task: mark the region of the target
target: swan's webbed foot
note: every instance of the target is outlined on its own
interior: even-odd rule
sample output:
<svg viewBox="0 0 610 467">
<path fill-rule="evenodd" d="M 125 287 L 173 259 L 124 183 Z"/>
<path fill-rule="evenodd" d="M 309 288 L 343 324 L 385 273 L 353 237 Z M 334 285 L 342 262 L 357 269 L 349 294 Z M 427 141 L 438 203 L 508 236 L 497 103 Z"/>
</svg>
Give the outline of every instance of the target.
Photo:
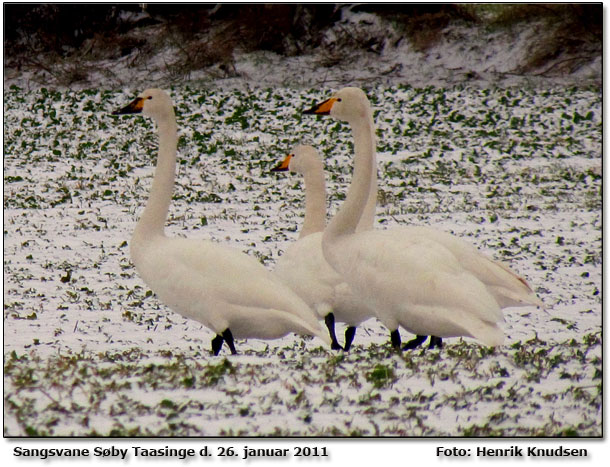
<svg viewBox="0 0 610 467">
<path fill-rule="evenodd" d="M 237 354 L 234 344 L 234 340 L 231 332 L 228 327 L 225 331 L 220 334 L 218 333 L 212 341 L 212 352 L 215 357 L 219 354 L 225 340 L 232 354 Z"/>
<path fill-rule="evenodd" d="M 234 344 L 234 340 L 231 332 L 229 328 L 228 328 L 222 333 L 222 337 L 226 342 L 229 347 L 231 352 L 233 355 L 237 354 Z"/>
<path fill-rule="evenodd" d="M 211 340 L 212 348 L 212 352 L 214 356 L 218 355 L 222 347 L 224 340 L 224 338 L 219 334 L 218 333 L 212 341 Z"/>
<path fill-rule="evenodd" d="M 356 330 L 356 326 L 350 326 L 346 329 L 345 334 L 345 343 L 343 348 L 347 353 L 351 347 L 351 345 L 355 336 Z"/>
<path fill-rule="evenodd" d="M 430 336 L 430 340 L 428 348 L 430 349 L 439 348 L 439 349 L 442 348 L 443 344 L 442 342 L 442 338 L 435 336 Z"/>
<path fill-rule="evenodd" d="M 403 346 L 402 345 L 402 350 L 411 350 L 416 348 L 420 346 L 428 337 L 429 336 L 417 335 L 415 338 L 409 341 Z"/>
<path fill-rule="evenodd" d="M 395 329 L 397 330 L 392 331 L 390 335 L 391 339 L 391 344 L 394 349 L 400 350 L 401 344 L 401 338 L 400 334 L 399 329 Z"/>
<path fill-rule="evenodd" d="M 326 315 L 324 320 L 326 325 L 328 329 L 331 340 L 331 350 L 340 350 L 344 348 L 339 344 L 336 337 L 335 330 L 335 321 L 334 314 L 331 312 Z"/>
</svg>

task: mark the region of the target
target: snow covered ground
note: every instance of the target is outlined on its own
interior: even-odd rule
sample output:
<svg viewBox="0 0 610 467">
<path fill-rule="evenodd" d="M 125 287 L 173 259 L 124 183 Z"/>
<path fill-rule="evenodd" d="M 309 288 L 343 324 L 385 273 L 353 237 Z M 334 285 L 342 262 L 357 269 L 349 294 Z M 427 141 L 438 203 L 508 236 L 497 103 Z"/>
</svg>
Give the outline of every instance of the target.
<svg viewBox="0 0 610 467">
<path fill-rule="evenodd" d="M 452 25 L 425 53 L 396 37 L 374 15 L 349 13 L 325 39 L 325 54 L 286 58 L 268 53 L 235 54 L 237 77 L 224 77 L 214 68 L 184 75 L 181 83 L 170 86 L 171 47 L 134 69 L 132 57 L 98 64 L 71 90 L 44 84 L 45 76 L 6 70 L 4 91 L 4 436 L 224 436 L 229 435 L 368 436 L 601 436 L 602 432 L 602 239 L 601 202 L 602 102 L 599 87 L 601 58 L 569 75 L 521 70 L 537 28 L 506 29 L 474 41 L 467 30 Z M 350 354 L 332 352 L 317 341 L 293 336 L 270 342 L 237 341 L 239 355 L 210 356 L 211 331 L 168 310 L 143 284 L 129 261 L 128 242 L 150 188 L 157 144 L 151 120 L 140 117 L 113 117 L 109 115 L 151 84 L 169 89 L 175 102 L 181 135 L 177 183 L 166 231 L 172 234 L 218 241 L 257 257 L 269 269 L 298 234 L 303 214 L 302 179 L 268 172 L 297 143 L 311 143 L 324 154 L 331 214 L 340 205 L 351 176 L 352 142 L 348 127 L 332 120 L 300 115 L 302 110 L 344 85 L 364 86 L 373 104 L 378 132 L 379 199 L 377 229 L 404 224 L 431 225 L 466 239 L 487 254 L 504 261 L 529 280 L 548 309 L 505 309 L 506 345 L 492 350 L 467 339 L 447 339 L 442 350 L 395 353 L 388 347 L 388 332 L 373 319 L 360 326 Z M 384 35 L 377 52 L 358 52 L 334 64 L 329 50 L 343 54 L 341 32 L 344 27 Z"/>
<path fill-rule="evenodd" d="M 569 87 L 513 88 L 455 86 L 421 87 L 384 83 L 368 84 L 362 81 L 375 109 L 380 182 L 377 229 L 404 224 L 431 225 L 466 239 L 489 255 L 505 261 L 529 280 L 548 310 L 526 308 L 505 310 L 506 345 L 496 349 L 487 349 L 468 339 L 447 339 L 443 350 L 395 353 L 388 347 L 388 332 L 373 319 L 359 327 L 352 352 L 343 355 L 322 347 L 319 341 L 290 336 L 276 341 L 238 341 L 239 355 L 209 356 L 211 331 L 170 311 L 145 287 L 129 261 L 128 241 L 148 194 L 157 148 L 152 122 L 140 116 L 112 117 L 110 113 L 131 100 L 140 89 L 29 90 L 17 85 L 4 87 L 4 329 L 5 435 L 204 436 L 224 435 L 375 436 L 600 436 L 602 419 L 601 270 L 601 96 L 598 90 Z M 216 240 L 255 256 L 270 268 L 298 233 L 303 215 L 302 179 L 268 172 L 296 143 L 311 143 L 324 154 L 331 212 L 339 205 L 350 179 L 352 143 L 349 129 L 336 121 L 300 115 L 304 108 L 330 94 L 336 83 L 313 88 L 268 86 L 224 87 L 221 80 L 212 88 L 201 83 L 171 87 L 181 134 L 177 183 L 167 227 L 169 234 Z"/>
</svg>

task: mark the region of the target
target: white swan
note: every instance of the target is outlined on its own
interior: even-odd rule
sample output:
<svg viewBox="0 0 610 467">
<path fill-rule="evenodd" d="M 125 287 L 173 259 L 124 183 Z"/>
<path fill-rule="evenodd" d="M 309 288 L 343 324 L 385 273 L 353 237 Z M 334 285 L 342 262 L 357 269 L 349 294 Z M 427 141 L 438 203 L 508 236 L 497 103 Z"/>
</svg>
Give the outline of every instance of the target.
<svg viewBox="0 0 610 467">
<path fill-rule="evenodd" d="M 382 231 L 355 231 L 370 198 L 376 193 L 375 131 L 370 104 L 363 91 L 357 88 L 344 88 L 328 99 L 304 112 L 309 114 L 330 115 L 350 124 L 355 140 L 354 174 L 347 197 L 341 208 L 324 232 L 322 244 L 325 258 L 344 278 L 367 306 L 375 310 L 379 319 L 391 332 L 392 345 L 400 347 L 399 324 L 417 335 L 404 347 L 412 348 L 422 343 L 428 336 L 432 336 L 431 346 L 440 345 L 441 338 L 462 335 L 476 338 L 488 345 L 501 345 L 503 334 L 497 323 L 502 320 L 501 308 L 507 306 L 542 305 L 526 282 L 506 267 L 487 258 L 465 242 L 449 234 L 425 227 L 406 227 Z"/>
<path fill-rule="evenodd" d="M 272 171 L 289 171 L 303 174 L 305 185 L 305 217 L 298 241 L 291 244 L 277 262 L 274 272 L 279 279 L 289 287 L 323 318 L 328 328 L 331 339 L 331 348 L 337 350 L 342 348 L 337 340 L 335 332 L 335 320 L 346 323 L 344 350 L 349 351 L 354 338 L 357 326 L 362 322 L 376 315 L 356 298 L 341 276 L 324 259 L 322 251 L 322 235 L 326 222 L 326 194 L 324 174 L 322 161 L 314 148 L 307 145 L 299 145 L 276 167 Z"/>
<path fill-rule="evenodd" d="M 138 222 L 130 244 L 131 258 L 140 276 L 165 304 L 182 315 L 200 322 L 218 334 L 212 341 L 212 351 L 216 355 L 220 352 L 223 342 L 227 343 L 232 353 L 236 353 L 233 338 L 275 339 L 292 332 L 317 336 L 329 344 L 328 337 L 318 322 L 315 314 L 303 301 L 279 281 L 256 260 L 238 251 L 207 241 L 167 237 L 163 231 L 173 191 L 176 166 L 176 156 L 178 137 L 173 105 L 168 95 L 160 89 L 148 89 L 124 108 L 116 111 L 115 115 L 139 113 L 150 116 L 156 121 L 159 134 L 159 147 L 157 164 L 148 202 Z"/>
</svg>

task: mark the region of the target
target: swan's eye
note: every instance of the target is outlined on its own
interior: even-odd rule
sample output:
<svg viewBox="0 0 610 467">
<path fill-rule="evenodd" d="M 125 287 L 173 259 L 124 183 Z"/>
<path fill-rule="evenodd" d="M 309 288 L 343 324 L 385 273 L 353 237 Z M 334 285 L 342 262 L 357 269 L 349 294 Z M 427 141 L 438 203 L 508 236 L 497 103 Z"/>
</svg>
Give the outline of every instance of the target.
<svg viewBox="0 0 610 467">
<path fill-rule="evenodd" d="M 343 100 L 340 98 L 335 99 L 339 102 L 340 102 Z"/>
<path fill-rule="evenodd" d="M 148 98 L 149 100 L 153 98 L 152 96 L 148 96 L 147 100 Z"/>
</svg>

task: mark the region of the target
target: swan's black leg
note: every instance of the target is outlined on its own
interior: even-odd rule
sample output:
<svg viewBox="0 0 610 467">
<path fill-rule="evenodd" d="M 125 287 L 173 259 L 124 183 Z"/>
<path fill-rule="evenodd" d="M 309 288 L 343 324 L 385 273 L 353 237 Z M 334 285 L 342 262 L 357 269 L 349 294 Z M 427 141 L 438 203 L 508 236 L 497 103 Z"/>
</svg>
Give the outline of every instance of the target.
<svg viewBox="0 0 610 467">
<path fill-rule="evenodd" d="M 234 344 L 234 340 L 231 332 L 229 328 L 227 328 L 222 334 L 223 339 L 227 342 L 227 344 L 229 347 L 232 354 L 237 354 Z"/>
<path fill-rule="evenodd" d="M 402 348 L 402 350 L 409 350 L 414 349 L 421 345 L 427 338 L 429 336 L 421 335 L 417 335 L 415 338 L 407 342 Z"/>
<path fill-rule="evenodd" d="M 222 336 L 218 334 L 217 334 L 213 340 L 211 341 L 212 345 L 212 351 L 213 355 L 217 356 L 219 353 L 222 347 L 224 340 Z"/>
<path fill-rule="evenodd" d="M 392 347 L 396 349 L 400 349 L 401 343 L 400 331 L 397 329 L 393 331 L 392 330 L 390 337 L 391 337 L 391 341 Z"/>
<path fill-rule="evenodd" d="M 356 326 L 350 326 L 346 329 L 345 334 L 345 338 L 344 351 L 348 352 L 350 348 L 356 333 Z"/>
<path fill-rule="evenodd" d="M 338 342 L 335 332 L 335 320 L 334 315 L 332 312 L 325 315 L 325 323 L 328 329 L 331 340 L 331 349 L 336 350 L 341 350 L 342 348 Z"/>
<path fill-rule="evenodd" d="M 440 348 L 438 349 L 442 348 L 443 344 L 442 343 L 442 338 L 435 336 L 430 336 L 430 338 L 429 349 Z"/>
</svg>

